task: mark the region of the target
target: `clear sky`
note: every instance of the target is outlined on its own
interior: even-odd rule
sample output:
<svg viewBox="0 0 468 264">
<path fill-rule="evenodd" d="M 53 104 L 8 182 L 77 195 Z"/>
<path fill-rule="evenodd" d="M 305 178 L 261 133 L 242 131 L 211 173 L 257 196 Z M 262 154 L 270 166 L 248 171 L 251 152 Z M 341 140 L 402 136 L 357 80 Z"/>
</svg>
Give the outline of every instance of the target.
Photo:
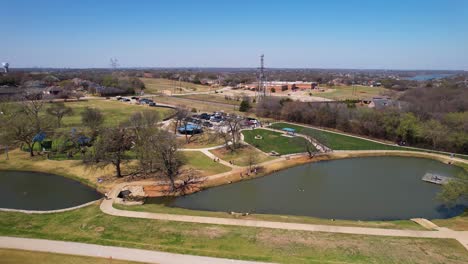
<svg viewBox="0 0 468 264">
<path fill-rule="evenodd" d="M 0 0 L 0 13 L 3 17 L 0 27 L 0 61 L 9 61 L 12 67 L 108 67 L 110 57 L 117 57 L 122 67 L 254 67 L 258 65 L 259 55 L 265 53 L 266 67 L 317 68 L 429 69 L 468 69 L 468 0 L 322 0 L 284 1 L 238 0 L 155 0 L 151 1 L 89 0 Z"/>
</svg>

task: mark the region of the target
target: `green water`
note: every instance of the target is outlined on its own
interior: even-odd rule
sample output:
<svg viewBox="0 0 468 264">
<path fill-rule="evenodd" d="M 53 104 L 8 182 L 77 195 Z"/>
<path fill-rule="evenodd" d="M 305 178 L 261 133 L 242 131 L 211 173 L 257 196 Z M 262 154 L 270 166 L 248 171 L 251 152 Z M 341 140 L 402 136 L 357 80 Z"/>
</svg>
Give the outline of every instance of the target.
<svg viewBox="0 0 468 264">
<path fill-rule="evenodd" d="M 370 220 L 383 220 L 406 219 L 417 217 L 432 218 L 447 218 L 462 213 L 466 203 L 460 204 L 454 207 L 448 208 L 441 204 L 435 199 L 441 186 L 424 182 L 421 179 L 426 172 L 435 173 L 446 176 L 453 176 L 461 172 L 460 168 L 429 159 L 402 157 L 365 157 L 327 161 L 312 163 L 292 168 L 264 177 L 213 188 L 187 196 L 175 198 L 164 198 L 148 199 L 147 203 L 165 203 L 169 206 L 200 210 L 246 212 L 272 214 L 297 215 L 339 219 Z"/>
<path fill-rule="evenodd" d="M 56 175 L 36 172 L 16 171 L 0 171 L 0 208 L 18 209 L 27 210 L 54 210 L 72 207 L 87 203 L 101 198 L 101 196 L 97 191 L 71 179 Z"/>
</svg>

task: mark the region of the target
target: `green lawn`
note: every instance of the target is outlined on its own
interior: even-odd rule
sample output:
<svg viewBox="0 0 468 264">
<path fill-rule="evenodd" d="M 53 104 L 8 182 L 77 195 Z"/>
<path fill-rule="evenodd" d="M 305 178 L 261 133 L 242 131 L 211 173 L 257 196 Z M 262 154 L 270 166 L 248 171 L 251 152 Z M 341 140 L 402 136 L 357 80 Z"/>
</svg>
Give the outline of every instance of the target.
<svg viewBox="0 0 468 264">
<path fill-rule="evenodd" d="M 89 257 L 70 255 L 51 253 L 28 251 L 18 250 L 4 249 L 0 249 L 0 259 L 2 264 L 54 264 L 58 263 L 63 264 L 87 264 L 91 263 L 96 264 L 137 264 L 142 262 L 134 262 L 103 258 Z"/>
<path fill-rule="evenodd" d="M 390 150 L 413 151 L 433 153 L 437 154 L 448 155 L 448 154 L 436 151 L 430 150 L 396 146 L 388 145 L 369 140 L 354 137 L 335 133 L 316 129 L 309 127 L 302 126 L 285 123 L 275 123 L 269 127 L 280 130 L 287 127 L 296 129 L 296 132 L 301 134 L 308 135 L 314 138 L 323 144 L 334 150 Z M 468 155 L 455 154 L 456 157 L 464 159 L 468 159 Z"/>
<path fill-rule="evenodd" d="M 182 208 L 165 206 L 164 204 L 148 203 L 149 204 L 126 206 L 127 205 L 114 204 L 114 207 L 118 209 L 141 212 L 147 212 L 171 214 L 213 217 L 242 219 L 255 220 L 261 220 L 279 222 L 301 223 L 310 224 L 341 226 L 362 227 L 382 228 L 393 229 L 428 230 L 423 227 L 410 220 L 377 221 L 364 221 L 344 220 L 334 219 L 333 221 L 329 219 L 304 216 L 282 215 L 260 214 L 252 214 L 248 216 L 242 216 L 232 215 L 226 212 L 207 211 L 186 209 Z"/>
<path fill-rule="evenodd" d="M 189 168 L 193 168 L 193 169 L 201 171 L 203 177 L 205 176 L 217 174 L 230 171 L 231 168 L 217 162 L 215 162 L 207 156 L 201 152 L 197 151 L 185 151 L 181 153 L 185 157 L 186 163 L 183 167 Z"/>
<path fill-rule="evenodd" d="M 206 85 L 195 84 L 187 82 L 181 82 L 167 79 L 157 78 L 139 78 L 145 85 L 145 93 L 151 94 L 154 93 L 159 93 L 164 90 L 166 90 L 177 93 L 198 92 L 210 91 L 210 86 Z"/>
<path fill-rule="evenodd" d="M 268 155 L 258 150 L 251 146 L 243 146 L 240 148 L 235 150 L 234 152 L 228 149 L 224 148 L 220 148 L 209 151 L 221 159 L 228 161 L 232 161 L 234 165 L 241 166 L 249 166 L 251 161 L 253 165 L 268 161 L 274 159 L 274 157 Z"/>
<path fill-rule="evenodd" d="M 402 148 L 395 146 L 391 146 L 367 140 L 344 135 L 334 133 L 315 129 L 312 128 L 284 123 L 276 123 L 270 126 L 272 128 L 280 130 L 284 128 L 293 128 L 298 133 L 310 136 L 314 138 L 323 144 L 334 150 L 401 150 Z"/>
<path fill-rule="evenodd" d="M 73 114 L 69 116 L 65 116 L 62 121 L 63 125 L 62 130 L 68 131 L 72 127 L 81 127 L 81 114 L 86 107 L 96 108 L 102 111 L 104 118 L 104 126 L 114 126 L 123 121 L 125 121 L 134 113 L 146 110 L 155 111 L 160 113 L 161 119 L 168 116 L 172 114 L 174 110 L 166 108 L 148 107 L 149 106 L 134 105 L 127 103 L 117 101 L 113 100 L 86 100 L 88 101 L 68 102 L 67 101 L 66 106 L 73 108 Z"/>
<path fill-rule="evenodd" d="M 51 239 L 156 250 L 188 254 L 282 263 L 431 263 L 468 263 L 468 255 L 462 245 L 451 239 L 432 239 L 339 234 L 316 232 L 292 231 L 260 228 L 213 225 L 118 217 L 102 214 L 97 204 L 88 207 L 64 213 L 35 215 L 9 212 L 0 212 L 0 235 Z"/>
<path fill-rule="evenodd" d="M 273 151 L 275 151 L 282 155 L 296 153 L 301 153 L 306 151 L 305 145 L 307 141 L 301 137 L 286 137 L 281 134 L 283 133 L 260 129 L 253 130 L 245 130 L 241 132 L 244 136 L 244 141 L 261 150 L 267 153 Z M 260 135 L 263 139 L 255 139 L 256 135 Z"/>
<path fill-rule="evenodd" d="M 335 86 L 331 87 L 322 87 L 326 90 L 324 92 L 312 91 L 312 95 L 335 100 L 358 99 L 372 99 L 372 98 L 380 95 L 388 89 L 381 87 L 359 86 Z"/>
</svg>

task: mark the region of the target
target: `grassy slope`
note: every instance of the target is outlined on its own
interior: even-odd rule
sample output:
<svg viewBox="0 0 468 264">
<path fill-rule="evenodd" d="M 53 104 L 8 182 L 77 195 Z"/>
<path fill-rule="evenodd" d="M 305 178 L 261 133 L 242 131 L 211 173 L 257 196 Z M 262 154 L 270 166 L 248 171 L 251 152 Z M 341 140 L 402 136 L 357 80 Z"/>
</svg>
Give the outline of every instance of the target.
<svg viewBox="0 0 468 264">
<path fill-rule="evenodd" d="M 248 156 L 251 152 L 255 156 L 254 163 L 255 164 L 261 163 L 266 161 L 273 160 L 274 158 L 263 153 L 250 146 L 243 146 L 240 148 L 233 152 L 225 148 L 220 148 L 209 151 L 221 159 L 228 161 L 233 161 L 234 164 L 240 166 L 248 166 L 249 164 Z"/>
<path fill-rule="evenodd" d="M 189 152 L 182 152 L 182 154 L 186 159 L 187 164 L 183 166 L 186 168 L 192 168 L 196 170 L 200 171 L 202 176 L 206 176 L 220 173 L 227 172 L 231 170 L 231 168 L 217 162 L 215 162 L 207 156 L 201 152 L 197 151 L 191 151 Z"/>
<path fill-rule="evenodd" d="M 145 93 L 151 94 L 160 92 L 164 90 L 177 91 L 174 93 L 185 93 L 191 91 L 202 92 L 210 90 L 210 86 L 195 84 L 187 82 L 180 82 L 167 79 L 155 78 L 139 78 L 144 83 L 146 88 Z M 182 91 L 178 89 L 180 87 L 187 89 Z"/>
<path fill-rule="evenodd" d="M 235 215 L 231 215 L 225 212 L 219 212 L 195 210 L 173 207 L 169 207 L 162 204 L 153 204 L 148 204 L 133 206 L 114 204 L 114 207 L 118 209 L 142 212 L 165 213 L 170 214 L 214 217 L 229 218 L 235 218 L 281 222 L 304 223 L 309 224 L 332 225 L 342 226 L 365 227 L 397 229 L 428 230 L 410 220 L 380 221 L 364 221 L 342 220 L 336 220 L 332 221 L 328 219 L 303 216 L 278 215 L 260 214 L 254 214 L 247 216 L 240 217 Z"/>
<path fill-rule="evenodd" d="M 306 141 L 303 137 L 288 137 L 282 136 L 281 132 L 277 132 L 261 129 L 257 129 L 255 130 L 245 130 L 241 132 L 244 136 L 244 141 L 261 150 L 264 152 L 276 151 L 282 155 L 286 154 L 299 153 L 305 152 L 305 148 L 304 145 Z M 253 138 L 257 135 L 264 137 L 261 139 L 257 139 Z"/>
<path fill-rule="evenodd" d="M 414 151 L 433 153 L 447 155 L 447 154 L 436 151 L 404 147 L 388 145 L 368 140 L 340 134 L 325 131 L 303 126 L 290 124 L 286 123 L 276 123 L 270 126 L 275 129 L 281 129 L 287 127 L 296 129 L 296 132 L 303 134 L 308 135 L 316 139 L 322 143 L 335 150 L 391 150 Z M 468 159 L 468 155 L 463 155 L 455 154 L 456 157 L 464 159 Z"/>
<path fill-rule="evenodd" d="M 134 262 L 117 260 L 113 259 L 113 260 L 102 258 L 88 257 L 80 256 L 49 253 L 28 251 L 18 250 L 0 249 L 0 259 L 2 264 L 54 264 L 58 263 L 63 264 L 86 264 L 90 263 L 99 264 L 136 264 L 142 262 Z"/>
<path fill-rule="evenodd" d="M 402 149 L 397 146 L 390 146 L 367 140 L 338 134 L 301 126 L 284 123 L 276 123 L 270 126 L 275 129 L 291 128 L 295 128 L 296 132 L 301 134 L 308 135 L 316 139 L 323 144 L 335 150 L 395 150 Z"/>
<path fill-rule="evenodd" d="M 0 235 L 16 236 L 64 240 L 166 251 L 179 253 L 286 263 L 314 263 L 335 262 L 358 263 L 466 263 L 468 259 L 465 249 L 455 240 L 445 239 L 424 239 L 353 235 L 313 232 L 291 231 L 246 227 L 224 226 L 116 217 L 103 214 L 96 204 L 79 210 L 58 214 L 34 215 L 6 212 L 0 213 Z M 96 227 L 104 227 L 102 231 Z"/>
</svg>

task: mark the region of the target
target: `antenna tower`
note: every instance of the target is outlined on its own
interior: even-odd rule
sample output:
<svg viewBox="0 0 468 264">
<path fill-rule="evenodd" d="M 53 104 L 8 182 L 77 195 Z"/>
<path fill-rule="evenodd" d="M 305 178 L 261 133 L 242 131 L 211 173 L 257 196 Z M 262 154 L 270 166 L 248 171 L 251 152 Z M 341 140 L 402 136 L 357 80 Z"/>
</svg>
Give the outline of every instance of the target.
<svg viewBox="0 0 468 264">
<path fill-rule="evenodd" d="M 259 97 L 264 96 L 266 96 L 266 89 L 267 91 L 266 84 L 265 70 L 264 63 L 264 57 L 263 53 L 260 57 L 260 65 L 258 77 L 258 93 Z"/>
</svg>

